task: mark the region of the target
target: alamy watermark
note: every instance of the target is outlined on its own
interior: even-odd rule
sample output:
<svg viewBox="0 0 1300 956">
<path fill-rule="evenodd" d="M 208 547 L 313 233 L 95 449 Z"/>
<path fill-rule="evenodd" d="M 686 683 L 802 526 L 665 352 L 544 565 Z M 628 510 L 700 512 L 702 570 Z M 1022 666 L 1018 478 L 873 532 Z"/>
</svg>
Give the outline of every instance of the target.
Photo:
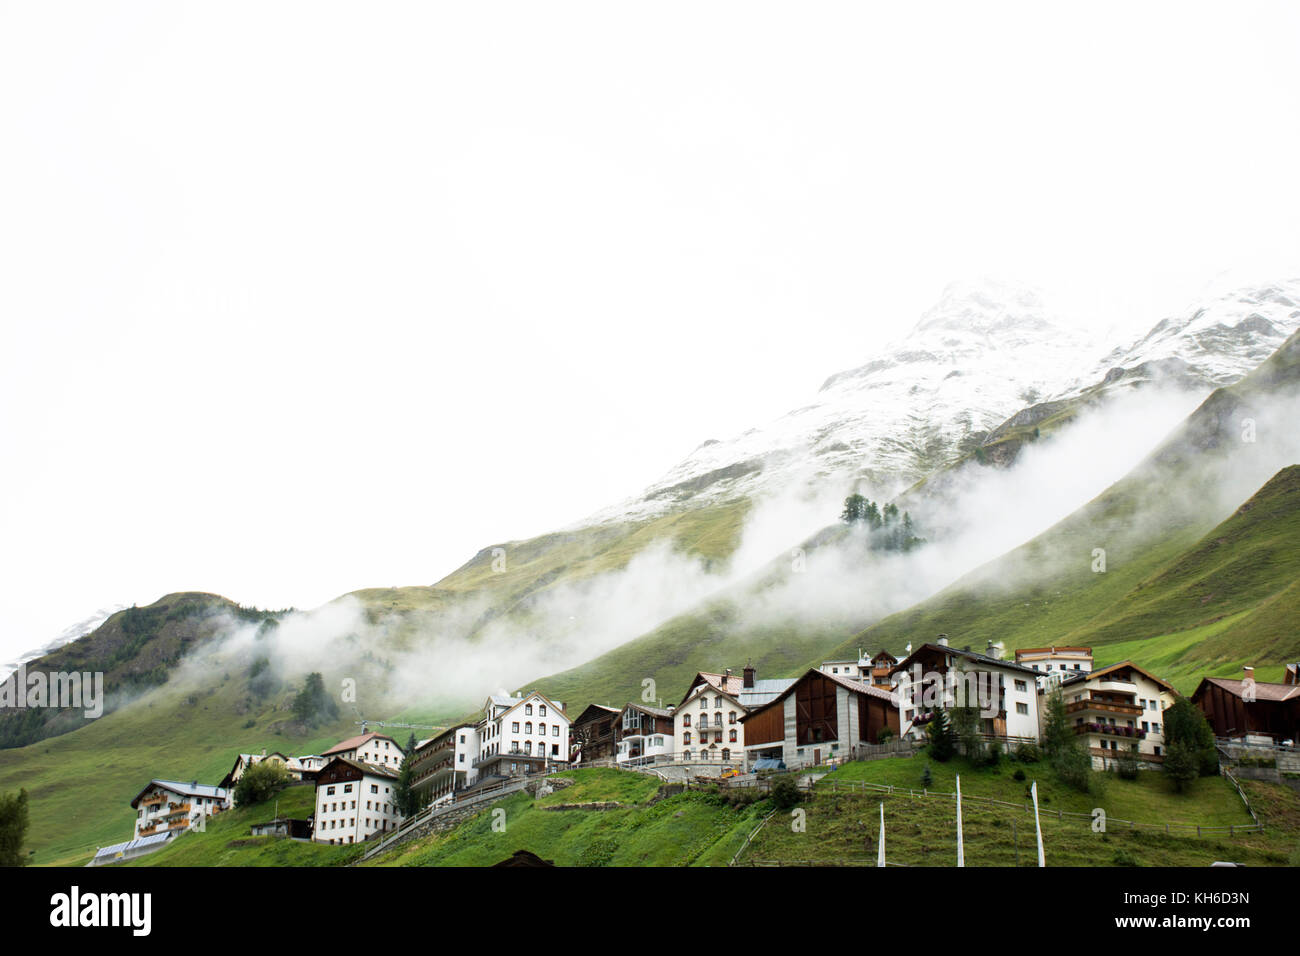
<svg viewBox="0 0 1300 956">
<path fill-rule="evenodd" d="M 28 672 L 25 665 L 21 665 L 0 684 L 0 710 L 47 709 L 81 709 L 86 719 L 98 719 L 104 712 L 104 672 L 56 672 L 36 671 Z"/>
</svg>

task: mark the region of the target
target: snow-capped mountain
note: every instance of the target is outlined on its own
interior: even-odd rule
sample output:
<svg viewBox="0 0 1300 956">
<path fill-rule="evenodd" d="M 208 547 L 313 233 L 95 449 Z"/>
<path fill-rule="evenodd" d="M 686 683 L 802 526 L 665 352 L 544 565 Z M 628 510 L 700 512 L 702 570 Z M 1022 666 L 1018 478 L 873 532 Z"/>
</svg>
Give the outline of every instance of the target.
<svg viewBox="0 0 1300 956">
<path fill-rule="evenodd" d="M 947 462 L 1021 410 L 1038 403 L 1127 388 L 1160 379 L 1207 392 L 1240 378 L 1271 354 L 1300 324 L 1300 279 L 1239 291 L 1194 306 L 1182 315 L 1162 319 L 1139 341 L 1119 346 L 1071 327 L 1051 312 L 1032 288 L 988 281 L 953 284 L 903 339 L 864 365 L 830 376 L 812 401 L 769 424 L 724 441 L 707 440 L 643 494 L 594 515 L 583 524 L 648 516 L 686 506 L 779 489 L 798 481 L 833 476 L 860 480 L 878 494 L 890 496 Z"/>
<path fill-rule="evenodd" d="M 7 679 L 9 675 L 15 672 L 21 665 L 44 656 L 94 631 L 116 612 L 126 609 L 127 605 L 113 605 L 96 611 L 90 616 L 67 627 L 55 638 L 43 646 L 20 655 L 18 659 L 11 662 L 0 664 L 0 681 Z"/>
</svg>

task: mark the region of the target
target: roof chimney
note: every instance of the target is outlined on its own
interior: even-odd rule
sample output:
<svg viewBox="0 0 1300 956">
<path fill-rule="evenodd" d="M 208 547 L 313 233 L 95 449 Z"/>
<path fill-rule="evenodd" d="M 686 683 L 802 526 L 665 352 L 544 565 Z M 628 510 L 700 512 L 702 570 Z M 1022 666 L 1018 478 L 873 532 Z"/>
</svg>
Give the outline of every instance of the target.
<svg viewBox="0 0 1300 956">
<path fill-rule="evenodd" d="M 1245 680 L 1254 680 L 1254 670 L 1253 666 L 1243 666 L 1244 676 Z"/>
<path fill-rule="evenodd" d="M 748 662 L 743 670 L 743 687 L 752 689 L 755 684 L 755 668 Z"/>
<path fill-rule="evenodd" d="M 938 635 L 937 642 L 939 646 L 947 647 L 949 644 L 948 636 L 945 632 Z"/>
</svg>

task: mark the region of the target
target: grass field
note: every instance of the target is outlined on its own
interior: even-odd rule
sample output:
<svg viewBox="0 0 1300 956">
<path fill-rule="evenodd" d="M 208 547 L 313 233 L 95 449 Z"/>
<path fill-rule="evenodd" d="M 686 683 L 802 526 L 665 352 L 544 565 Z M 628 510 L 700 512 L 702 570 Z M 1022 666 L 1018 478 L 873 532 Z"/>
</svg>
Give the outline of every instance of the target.
<svg viewBox="0 0 1300 956">
<path fill-rule="evenodd" d="M 401 866 L 480 866 L 496 864 L 522 848 L 563 866 L 725 866 L 761 817 L 763 803 L 735 809 L 711 794 L 692 792 L 655 800 L 659 785 L 657 777 L 605 768 L 563 773 L 576 781 L 574 785 L 537 800 L 524 793 L 513 795 L 451 831 L 405 845 L 370 862 L 374 865 Z M 563 805 L 611 802 L 621 805 L 612 809 L 553 809 Z M 495 809 L 504 810 L 504 830 L 493 829 Z"/>
<path fill-rule="evenodd" d="M 932 782 L 928 790 L 946 795 L 924 797 L 833 789 L 835 780 L 844 786 L 860 781 L 921 789 L 924 756 L 848 764 L 822 779 L 806 804 L 803 831 L 793 827 L 794 819 L 777 813 L 742 856 L 741 864 L 824 862 L 875 865 L 881 804 L 885 806 L 887 865 L 924 866 L 956 865 L 956 805 L 950 794 L 960 773 L 964 800 L 962 818 L 966 866 L 1036 866 L 1034 819 L 1031 810 L 986 805 L 973 798 L 986 797 L 1031 806 L 1027 790 L 1030 781 L 1038 780 L 1045 860 L 1049 866 L 1204 866 L 1219 859 L 1256 865 L 1286 865 L 1300 862 L 1300 796 L 1283 786 L 1250 782 L 1247 792 L 1267 826 L 1265 833 L 1226 834 L 1132 828 L 1122 821 L 1155 824 L 1182 822 L 1212 827 L 1252 823 L 1241 800 L 1223 778 L 1202 778 L 1188 795 L 1176 795 L 1160 772 L 1144 772 L 1131 783 L 1107 774 L 1098 794 L 1080 794 L 1062 787 L 1044 764 L 1004 764 L 997 769 L 974 768 L 959 759 L 946 764 L 930 763 Z M 1092 814 L 1097 807 L 1105 811 L 1108 822 L 1103 832 L 1094 831 L 1092 822 L 1058 815 L 1058 810 Z M 1016 781 L 1012 775 L 1017 768 L 1026 771 L 1026 781 Z"/>
<path fill-rule="evenodd" d="M 295 786 L 286 788 L 271 799 L 251 807 L 234 809 L 208 818 L 204 831 L 182 834 L 162 850 L 122 865 L 151 867 L 164 866 L 326 866 L 345 864 L 363 851 L 363 845 L 334 846 L 266 836 L 252 837 L 249 832 L 252 824 L 266 822 L 277 815 L 304 820 L 314 812 L 314 786 Z"/>
</svg>

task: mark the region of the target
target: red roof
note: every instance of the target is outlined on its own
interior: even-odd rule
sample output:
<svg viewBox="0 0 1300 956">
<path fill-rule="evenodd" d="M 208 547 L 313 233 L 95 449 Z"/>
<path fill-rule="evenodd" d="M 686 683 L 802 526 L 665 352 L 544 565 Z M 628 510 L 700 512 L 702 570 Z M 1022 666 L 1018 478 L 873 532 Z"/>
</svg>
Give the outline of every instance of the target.
<svg viewBox="0 0 1300 956">
<path fill-rule="evenodd" d="M 323 752 L 321 757 L 340 752 L 358 749 L 372 739 L 378 738 L 390 740 L 396 745 L 396 741 L 386 735 L 374 732 L 370 732 L 343 741 Z"/>
</svg>

